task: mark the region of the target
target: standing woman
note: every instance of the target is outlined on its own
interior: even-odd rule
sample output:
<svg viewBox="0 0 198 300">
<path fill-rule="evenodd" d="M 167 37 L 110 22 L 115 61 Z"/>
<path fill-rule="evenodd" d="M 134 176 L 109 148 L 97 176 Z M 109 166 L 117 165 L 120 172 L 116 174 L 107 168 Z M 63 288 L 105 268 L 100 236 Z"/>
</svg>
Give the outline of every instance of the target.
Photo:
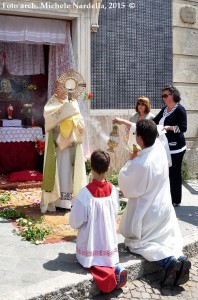
<svg viewBox="0 0 198 300">
<path fill-rule="evenodd" d="M 130 117 L 129 121 L 121 118 L 116 117 L 118 118 L 113 119 L 113 123 L 117 123 L 121 125 L 126 125 L 127 129 L 128 132 L 132 124 L 133 123 L 137 123 L 137 121 L 144 119 L 153 119 L 154 117 L 154 116 L 150 111 L 151 109 L 150 102 L 149 98 L 145 97 L 146 96 L 142 96 L 138 98 L 137 97 L 136 104 L 136 108 L 135 106 L 136 113 L 135 113 Z"/>
<path fill-rule="evenodd" d="M 128 146 L 126 147 L 132 151 L 131 145 L 136 144 L 135 133 L 136 129 L 136 125 L 135 124 L 139 121 L 143 119 L 152 119 L 154 118 L 154 114 L 151 113 L 151 107 L 149 98 L 145 96 L 141 96 L 136 99 L 136 103 L 135 108 L 136 112 L 130 117 L 129 121 L 121 118 L 116 117 L 118 118 L 113 119 L 113 123 L 117 123 L 120 125 L 125 125 L 125 133 L 124 138 Z M 131 130 L 131 135 L 130 133 Z"/>
<path fill-rule="evenodd" d="M 173 86 L 169 86 L 162 89 L 162 98 L 166 106 L 162 109 L 154 119 L 155 123 L 163 126 L 166 131 L 166 136 L 168 140 L 171 157 L 172 161 L 172 165 L 169 169 L 170 188 L 171 192 L 172 202 L 174 206 L 179 206 L 181 202 L 182 194 L 182 178 L 181 174 L 182 162 L 184 154 L 186 150 L 186 145 L 185 138 L 183 133 L 187 131 L 187 116 L 185 108 L 179 103 L 181 99 L 179 90 Z"/>
<path fill-rule="evenodd" d="M 129 121 L 133 123 L 137 123 L 137 121 L 144 119 L 153 119 L 154 117 L 154 116 L 150 111 L 151 109 L 150 102 L 149 98 L 145 97 L 146 96 L 142 96 L 138 98 L 137 97 L 136 104 L 136 108 L 135 106 L 136 113 L 135 113 L 130 117 Z"/>
</svg>

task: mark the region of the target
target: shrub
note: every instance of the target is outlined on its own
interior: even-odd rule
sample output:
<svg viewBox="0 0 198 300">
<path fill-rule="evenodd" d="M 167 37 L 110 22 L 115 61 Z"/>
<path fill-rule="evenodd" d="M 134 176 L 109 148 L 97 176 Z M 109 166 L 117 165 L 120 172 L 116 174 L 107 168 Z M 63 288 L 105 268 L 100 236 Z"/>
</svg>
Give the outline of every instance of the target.
<svg viewBox="0 0 198 300">
<path fill-rule="evenodd" d="M 0 195 L 0 203 L 7 204 L 11 199 L 11 194 L 7 192 L 2 192 Z"/>
<path fill-rule="evenodd" d="M 112 171 L 114 172 L 110 175 L 106 177 L 107 181 L 111 182 L 113 185 L 118 186 L 118 173 L 116 171 Z"/>
</svg>

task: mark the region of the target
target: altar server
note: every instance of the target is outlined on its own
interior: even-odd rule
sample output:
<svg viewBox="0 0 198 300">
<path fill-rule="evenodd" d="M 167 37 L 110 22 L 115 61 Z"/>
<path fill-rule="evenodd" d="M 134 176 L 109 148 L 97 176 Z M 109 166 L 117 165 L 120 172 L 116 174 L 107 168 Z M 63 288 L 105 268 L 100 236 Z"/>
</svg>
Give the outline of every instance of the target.
<svg viewBox="0 0 198 300">
<path fill-rule="evenodd" d="M 76 243 L 76 257 L 79 263 L 84 267 L 89 269 L 93 276 L 99 289 L 105 292 L 111 292 L 115 287 L 119 288 L 125 285 L 127 281 L 127 272 L 119 263 L 118 244 L 116 230 L 116 221 L 119 208 L 119 199 L 118 192 L 114 186 L 104 178 L 109 169 L 110 157 L 108 153 L 100 150 L 95 150 L 91 156 L 91 168 L 93 181 L 81 190 L 71 210 L 70 219 L 70 224 L 73 228 L 78 229 L 78 235 Z"/>
</svg>

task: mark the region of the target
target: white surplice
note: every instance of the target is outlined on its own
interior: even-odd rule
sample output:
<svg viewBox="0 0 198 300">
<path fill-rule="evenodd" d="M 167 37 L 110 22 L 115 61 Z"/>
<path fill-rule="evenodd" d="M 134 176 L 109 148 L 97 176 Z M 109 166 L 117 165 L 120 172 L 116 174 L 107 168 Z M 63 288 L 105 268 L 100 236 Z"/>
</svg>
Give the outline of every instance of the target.
<svg viewBox="0 0 198 300">
<path fill-rule="evenodd" d="M 140 155 L 133 160 L 129 160 L 121 170 L 118 178 L 119 186 L 125 197 L 129 199 L 121 221 L 120 228 L 120 232 L 125 238 L 125 244 L 130 251 L 141 255 L 149 261 L 155 261 L 163 259 L 170 256 L 174 256 L 177 258 L 182 255 L 182 249 L 183 243 L 182 238 L 171 199 L 169 181 L 167 156 L 164 147 L 157 138 L 155 144 L 140 151 Z"/>
<path fill-rule="evenodd" d="M 78 229 L 78 234 L 76 244 L 76 257 L 79 263 L 84 267 L 88 268 L 94 265 L 114 267 L 119 261 L 117 236 L 116 231 L 116 220 L 119 209 L 119 199 L 118 192 L 113 185 L 111 195 L 107 197 L 97 198 L 92 195 L 86 187 L 81 189 L 71 210 L 70 219 L 70 224 L 72 228 Z"/>
</svg>

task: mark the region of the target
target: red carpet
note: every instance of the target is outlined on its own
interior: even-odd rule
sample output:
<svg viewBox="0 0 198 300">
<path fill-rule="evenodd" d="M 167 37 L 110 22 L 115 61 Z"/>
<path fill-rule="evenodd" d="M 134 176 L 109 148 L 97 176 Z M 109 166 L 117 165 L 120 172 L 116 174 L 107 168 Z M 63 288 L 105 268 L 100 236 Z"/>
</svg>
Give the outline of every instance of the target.
<svg viewBox="0 0 198 300">
<path fill-rule="evenodd" d="M 41 187 L 42 183 L 42 181 L 35 181 L 17 182 L 10 182 L 12 183 L 7 182 L 7 175 L 0 175 L 0 190 L 9 190 L 22 189 L 33 188 L 37 188 Z"/>
</svg>

